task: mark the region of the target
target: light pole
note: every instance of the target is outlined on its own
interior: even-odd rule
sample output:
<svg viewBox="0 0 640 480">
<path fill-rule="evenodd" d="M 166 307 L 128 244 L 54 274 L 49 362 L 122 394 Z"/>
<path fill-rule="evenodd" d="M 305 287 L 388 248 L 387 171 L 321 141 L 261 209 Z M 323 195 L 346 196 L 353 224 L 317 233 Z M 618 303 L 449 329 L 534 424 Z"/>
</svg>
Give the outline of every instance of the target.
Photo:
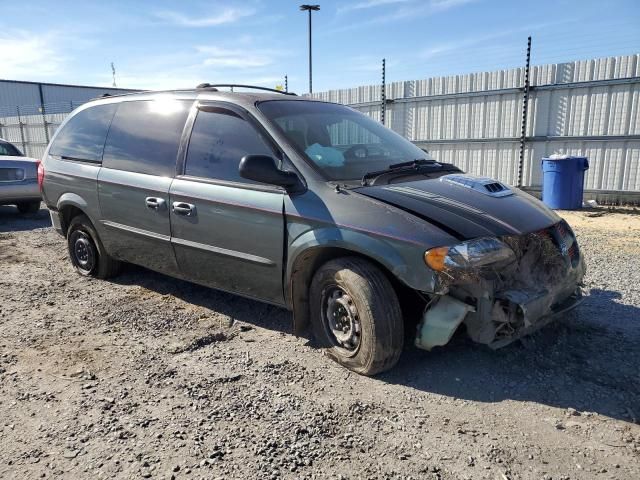
<svg viewBox="0 0 640 480">
<path fill-rule="evenodd" d="M 319 11 L 321 6 L 317 5 L 304 4 L 300 6 L 300 11 L 308 11 L 308 24 L 309 46 L 309 93 L 312 93 L 312 11 Z"/>
</svg>

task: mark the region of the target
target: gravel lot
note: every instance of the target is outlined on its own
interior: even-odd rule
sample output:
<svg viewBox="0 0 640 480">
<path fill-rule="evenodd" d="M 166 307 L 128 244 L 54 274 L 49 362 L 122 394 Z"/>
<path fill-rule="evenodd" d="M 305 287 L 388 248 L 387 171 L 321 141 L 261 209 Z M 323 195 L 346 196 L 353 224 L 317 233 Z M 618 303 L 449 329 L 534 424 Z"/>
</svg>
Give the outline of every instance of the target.
<svg viewBox="0 0 640 480">
<path fill-rule="evenodd" d="M 132 266 L 113 281 L 88 280 L 73 273 L 63 240 L 50 228 L 46 210 L 28 218 L 18 216 L 14 208 L 0 206 L 0 478 L 259 478 L 537 479 L 640 478 L 640 216 L 637 211 L 566 213 L 587 256 L 589 297 L 576 311 L 523 341 L 495 352 L 456 336 L 450 345 L 429 353 L 409 347 L 395 370 L 374 378 L 359 377 L 341 368 L 292 334 L 289 312 L 211 290 Z"/>
</svg>

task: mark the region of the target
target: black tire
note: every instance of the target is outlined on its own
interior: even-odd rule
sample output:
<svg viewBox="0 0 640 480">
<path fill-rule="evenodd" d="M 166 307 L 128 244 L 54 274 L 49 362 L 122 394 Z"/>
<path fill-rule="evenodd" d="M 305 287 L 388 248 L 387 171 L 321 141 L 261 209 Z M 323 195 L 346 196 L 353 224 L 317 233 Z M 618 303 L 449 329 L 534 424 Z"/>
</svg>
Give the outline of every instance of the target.
<svg viewBox="0 0 640 480">
<path fill-rule="evenodd" d="M 84 276 L 89 276 L 102 279 L 109 278 L 118 274 L 121 268 L 121 262 L 114 259 L 107 254 L 92 224 L 86 215 L 79 215 L 72 218 L 67 231 L 67 241 L 70 260 L 77 272 Z"/>
<path fill-rule="evenodd" d="M 355 372 L 364 375 L 374 375 L 392 368 L 397 362 L 402 352 L 404 336 L 404 326 L 401 310 L 397 296 L 389 280 L 381 270 L 368 261 L 355 257 L 343 257 L 328 262 L 319 268 L 313 277 L 310 289 L 311 320 L 314 337 L 319 346 L 326 349 L 326 353 L 337 362 Z"/>
<path fill-rule="evenodd" d="M 32 201 L 30 202 L 22 202 L 17 204 L 18 211 L 22 214 L 33 214 L 39 212 L 41 201 Z"/>
</svg>

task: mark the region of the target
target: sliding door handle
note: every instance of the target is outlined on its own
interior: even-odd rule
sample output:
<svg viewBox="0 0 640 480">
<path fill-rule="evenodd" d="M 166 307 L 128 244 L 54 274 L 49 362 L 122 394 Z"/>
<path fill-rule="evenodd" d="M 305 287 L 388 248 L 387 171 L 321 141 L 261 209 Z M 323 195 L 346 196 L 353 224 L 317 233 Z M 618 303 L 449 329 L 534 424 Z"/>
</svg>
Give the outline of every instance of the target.
<svg viewBox="0 0 640 480">
<path fill-rule="evenodd" d="M 172 207 L 173 213 L 186 216 L 194 216 L 196 211 L 195 205 L 182 202 L 173 202 Z"/>
</svg>

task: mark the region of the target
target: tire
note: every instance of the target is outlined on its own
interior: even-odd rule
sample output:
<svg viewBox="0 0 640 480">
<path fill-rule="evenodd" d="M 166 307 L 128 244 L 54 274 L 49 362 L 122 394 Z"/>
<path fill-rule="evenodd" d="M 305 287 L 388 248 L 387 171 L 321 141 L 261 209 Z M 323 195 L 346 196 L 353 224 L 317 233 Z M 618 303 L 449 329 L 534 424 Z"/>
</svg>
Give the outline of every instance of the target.
<svg viewBox="0 0 640 480">
<path fill-rule="evenodd" d="M 41 201 L 32 201 L 30 202 L 22 202 L 17 204 L 18 211 L 22 214 L 33 214 L 39 212 Z"/>
<path fill-rule="evenodd" d="M 118 274 L 121 268 L 121 262 L 114 259 L 107 254 L 92 224 L 86 215 L 77 215 L 71 220 L 67 233 L 67 241 L 70 260 L 76 271 L 83 276 L 89 276 L 101 279 L 109 278 Z"/>
<path fill-rule="evenodd" d="M 355 257 L 345 257 L 330 261 L 320 267 L 313 277 L 310 289 L 311 322 L 314 337 L 319 346 L 326 349 L 327 355 L 342 365 L 357 373 L 370 376 L 387 370 L 395 366 L 402 352 L 404 336 L 404 325 L 401 310 L 397 296 L 389 280 L 381 270 L 368 261 Z"/>
</svg>

